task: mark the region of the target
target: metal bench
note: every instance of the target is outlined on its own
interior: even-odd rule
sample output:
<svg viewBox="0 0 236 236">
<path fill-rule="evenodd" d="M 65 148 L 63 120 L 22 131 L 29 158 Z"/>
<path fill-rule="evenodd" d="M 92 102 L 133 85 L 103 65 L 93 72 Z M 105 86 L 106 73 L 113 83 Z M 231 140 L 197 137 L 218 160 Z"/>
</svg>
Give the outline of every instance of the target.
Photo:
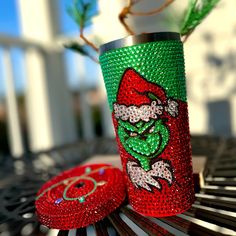
<svg viewBox="0 0 236 236">
<path fill-rule="evenodd" d="M 44 226 L 40 225 L 34 213 L 34 199 L 37 191 L 43 182 L 63 169 L 66 169 L 84 160 L 94 154 L 114 154 L 117 152 L 114 140 L 97 140 L 90 143 L 82 142 L 81 143 L 57 148 L 40 153 L 30 155 L 24 162 L 24 171 L 21 175 L 7 174 L 6 173 L 14 172 L 18 167 L 8 163 L 6 168 L 1 167 L 0 182 L 0 235 L 79 235 L 95 235 L 99 236 L 106 235 L 136 235 L 140 236 L 145 235 L 225 235 L 236 235 L 236 169 L 235 165 L 236 161 L 236 140 L 208 137 L 192 137 L 193 154 L 207 156 L 207 160 L 206 167 L 204 171 L 204 179 L 205 183 L 196 195 L 196 201 L 190 209 L 182 214 L 176 216 L 161 218 L 144 217 L 137 213 L 126 203 L 102 221 L 83 229 L 78 229 L 67 231 L 62 231 L 50 230 Z M 4 182 L 2 179 L 4 175 Z"/>
</svg>

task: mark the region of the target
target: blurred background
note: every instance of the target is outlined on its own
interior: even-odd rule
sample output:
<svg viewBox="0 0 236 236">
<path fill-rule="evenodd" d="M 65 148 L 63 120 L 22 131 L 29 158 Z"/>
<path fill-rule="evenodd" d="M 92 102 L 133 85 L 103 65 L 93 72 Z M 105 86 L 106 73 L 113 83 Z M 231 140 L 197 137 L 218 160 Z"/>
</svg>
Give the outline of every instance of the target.
<svg viewBox="0 0 236 236">
<path fill-rule="evenodd" d="M 114 137 L 105 91 L 99 66 L 88 58 L 64 48 L 63 44 L 72 40 L 79 40 L 79 31 L 77 26 L 67 13 L 66 9 L 71 5 L 72 0 L 40 0 L 36 1 L 26 0 L 10 0 L 1 2 L 0 11 L 0 155 L 12 155 L 17 157 L 30 151 L 36 152 L 71 143 L 81 140 L 91 140 L 97 137 Z M 202 24 L 195 31 L 184 45 L 191 134 L 210 135 L 229 137 L 236 136 L 236 19 L 235 14 L 236 0 L 222 0 Z M 127 2 L 123 0 L 99 0 L 95 8 L 98 14 L 94 19 L 93 24 L 86 28 L 85 34 L 98 45 L 127 35 L 117 16 Z M 167 10 L 157 16 L 141 17 L 131 17 L 127 20 L 137 33 L 161 31 L 179 31 L 178 25 L 179 17 L 185 10 L 188 0 L 177 0 Z M 144 11 L 158 6 L 162 1 L 146 1 L 137 5 L 136 10 Z"/>
<path fill-rule="evenodd" d="M 74 0 L 1 0 L 0 5 L 0 177 L 0 236 L 19 235 L 77 235 L 76 230 L 71 233 L 61 231 L 49 230 L 39 223 L 35 214 L 34 202 L 36 193 L 43 183 L 63 170 L 86 161 L 110 162 L 118 165 L 117 149 L 100 66 L 90 59 L 63 47 L 70 42 L 75 41 L 83 43 L 79 37 L 79 28 L 69 15 L 67 10 Z M 172 218 L 153 219 L 155 223 L 175 235 L 236 235 L 236 161 L 236 29 L 236 0 L 220 0 L 215 8 L 193 33 L 184 44 L 189 111 L 190 129 L 192 137 L 193 165 L 196 201 L 189 211 Z M 95 15 L 91 24 L 85 28 L 84 34 L 97 45 L 127 36 L 127 32 L 120 23 L 118 15 L 127 4 L 128 0 L 92 0 Z M 136 16 L 129 16 L 126 21 L 136 33 L 166 31 L 180 31 L 180 22 L 190 0 L 177 0 L 160 14 L 146 17 Z M 109 228 L 122 231 L 129 219 L 122 212 L 123 221 L 117 229 L 116 221 L 105 220 L 87 228 L 87 235 L 101 235 L 98 229 Z M 136 0 L 135 11 L 146 12 L 159 7 L 168 0 L 149 0 L 144 1 Z M 149 234 L 140 234 L 140 230 L 131 225 L 132 230 L 137 231 L 137 235 L 151 235 Z M 78 235 L 86 235 L 81 228 Z M 150 230 L 150 224 L 148 224 L 146 229 Z M 138 219 L 142 221 L 139 214 Z"/>
</svg>

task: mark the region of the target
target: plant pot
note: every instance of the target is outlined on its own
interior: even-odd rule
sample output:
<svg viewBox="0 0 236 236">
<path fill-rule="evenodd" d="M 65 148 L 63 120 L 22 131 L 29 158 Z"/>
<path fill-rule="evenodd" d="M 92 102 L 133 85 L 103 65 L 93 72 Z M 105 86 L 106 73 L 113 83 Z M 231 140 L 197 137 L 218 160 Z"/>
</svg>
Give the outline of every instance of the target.
<svg viewBox="0 0 236 236">
<path fill-rule="evenodd" d="M 161 32 L 132 36 L 102 45 L 100 49 L 100 61 L 107 93 L 121 159 L 126 179 L 129 200 L 132 207 L 140 213 L 149 216 L 161 217 L 179 214 L 191 207 L 194 200 L 194 193 L 192 169 L 189 126 L 188 117 L 183 50 L 183 46 L 178 33 L 168 32 Z"/>
</svg>

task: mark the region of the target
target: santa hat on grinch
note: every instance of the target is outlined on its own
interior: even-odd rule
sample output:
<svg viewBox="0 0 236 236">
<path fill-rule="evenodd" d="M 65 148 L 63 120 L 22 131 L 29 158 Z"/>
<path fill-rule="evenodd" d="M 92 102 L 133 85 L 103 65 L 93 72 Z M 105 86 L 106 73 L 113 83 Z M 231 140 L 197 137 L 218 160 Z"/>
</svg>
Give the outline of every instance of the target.
<svg viewBox="0 0 236 236">
<path fill-rule="evenodd" d="M 114 114 L 116 118 L 133 123 L 139 122 L 141 120 L 147 122 L 151 119 L 158 119 L 159 116 L 166 112 L 171 116 L 174 117 L 178 116 L 178 104 L 176 100 L 166 97 L 165 91 L 161 87 L 154 83 L 149 82 L 145 79 L 133 69 L 129 68 L 124 73 L 121 80 L 119 87 L 117 98 L 117 102 L 113 106 L 114 110 Z"/>
</svg>

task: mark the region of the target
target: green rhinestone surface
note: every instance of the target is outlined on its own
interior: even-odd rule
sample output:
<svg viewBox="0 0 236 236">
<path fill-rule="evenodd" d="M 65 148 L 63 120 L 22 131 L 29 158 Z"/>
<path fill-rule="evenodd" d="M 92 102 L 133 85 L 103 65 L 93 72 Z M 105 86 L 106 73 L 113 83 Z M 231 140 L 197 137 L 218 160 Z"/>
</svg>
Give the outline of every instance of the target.
<svg viewBox="0 0 236 236">
<path fill-rule="evenodd" d="M 127 68 L 133 68 L 145 78 L 149 81 L 156 83 L 165 89 L 167 96 L 184 101 L 186 101 L 185 76 L 183 50 L 183 46 L 181 41 L 173 40 L 168 41 L 163 41 L 146 43 L 112 50 L 100 56 L 100 61 L 108 97 L 108 99 L 111 111 L 113 110 L 113 104 L 116 100 L 116 97 L 119 86 L 121 76 Z"/>
</svg>

